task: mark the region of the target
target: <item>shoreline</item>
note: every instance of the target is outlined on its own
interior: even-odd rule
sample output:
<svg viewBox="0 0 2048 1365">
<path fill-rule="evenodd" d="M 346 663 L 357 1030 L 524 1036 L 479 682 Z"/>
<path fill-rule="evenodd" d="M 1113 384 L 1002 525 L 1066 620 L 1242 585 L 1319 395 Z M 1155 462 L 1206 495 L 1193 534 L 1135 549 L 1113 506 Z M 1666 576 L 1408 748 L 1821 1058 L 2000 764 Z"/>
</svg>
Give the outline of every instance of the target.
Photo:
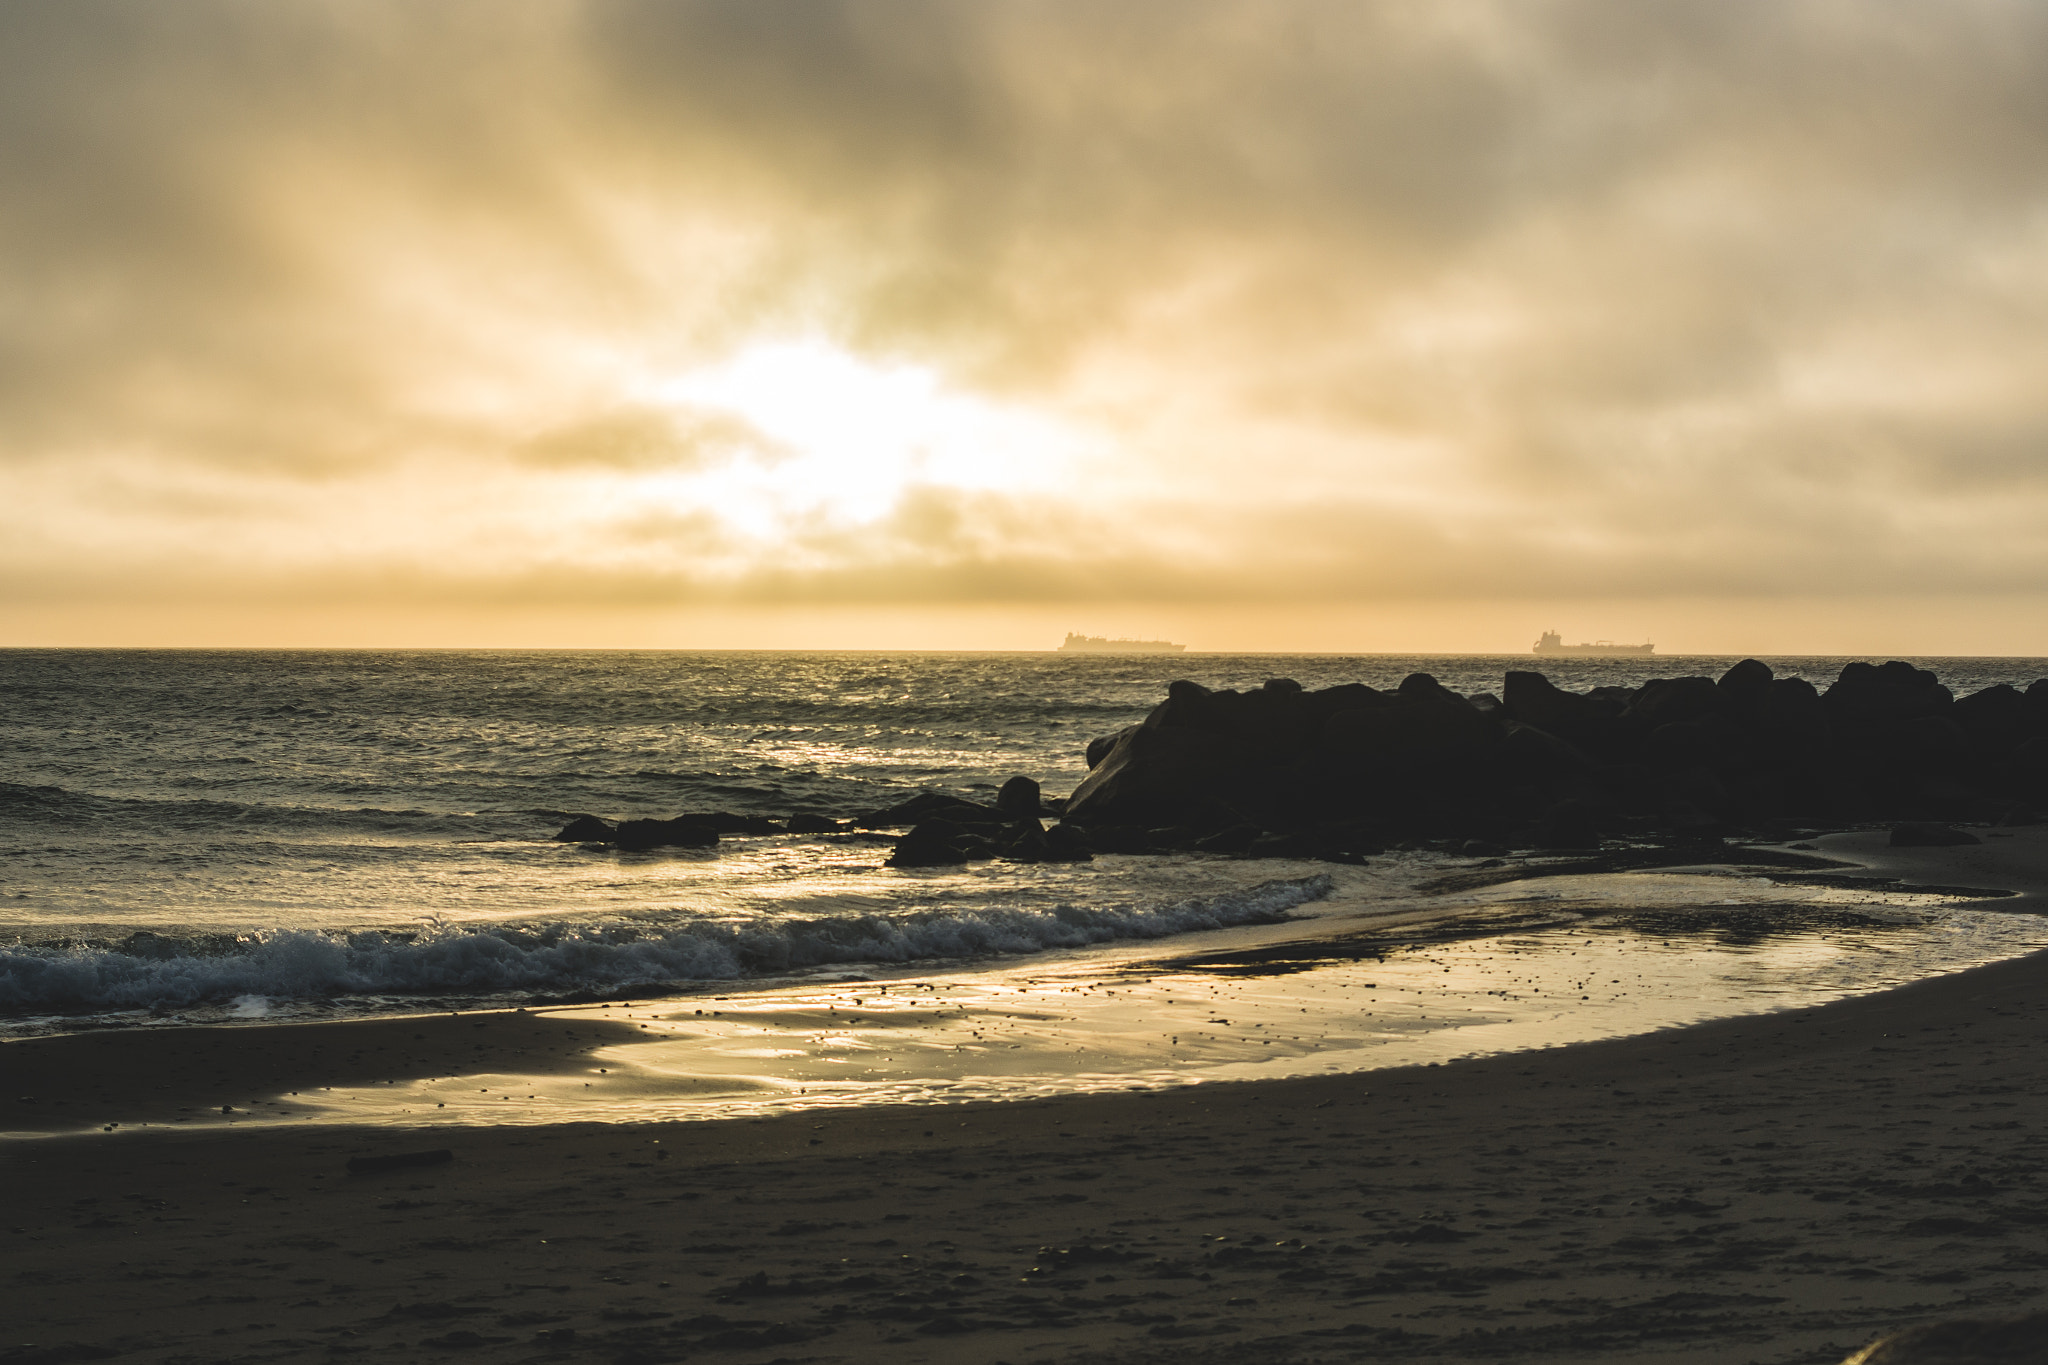
<svg viewBox="0 0 2048 1365">
<path fill-rule="evenodd" d="M 2016 1313 L 2041 1302 L 2048 1255 L 2048 1188 L 2039 1177 L 2048 1103 L 2036 1081 L 2048 1024 L 2048 953 L 1830 1005 L 1567 1048 L 1344 1076 L 930 1109 L 891 1107 L 740 1122 L 382 1132 L 313 1128 L 48 1139 L 0 1148 L 22 1304 L 14 1338 L 45 1349 L 289 1360 L 347 1351 L 452 1350 L 490 1360 L 675 1359 L 709 1348 L 729 1360 L 1084 1361 L 1303 1359 L 1822 1361 L 1913 1320 Z M 428 1146 L 453 1149 L 448 1165 L 349 1177 L 346 1159 Z"/>
<path fill-rule="evenodd" d="M 2048 1096 L 2037 1081 L 2048 1030 L 2048 953 L 2041 952 L 1832 1003 L 1555 1048 L 1337 1075 L 942 1106 L 879 1105 L 747 1119 L 447 1128 L 264 1125 L 42 1137 L 0 1144 L 16 1299 L 13 1359 L 330 1359 L 338 1353 L 519 1361 L 816 1360 L 931 1362 L 1314 1360 L 1832 1362 L 1884 1331 L 1931 1318 L 2010 1316 L 2043 1303 L 2048 1253 Z M 187 1032 L 221 1041 L 217 1056 L 156 1057 L 136 1075 L 236 1064 L 240 1039 L 304 1029 L 298 1075 L 378 1077 L 398 1061 L 449 1067 L 476 1050 L 558 1074 L 642 1031 L 631 1021 L 451 1017 Z M 348 1158 L 447 1147 L 448 1164 L 350 1176 Z M 1899 849 L 1915 877 L 2021 857 Z M 60 1038 L 83 1070 L 123 1035 Z"/>
<path fill-rule="evenodd" d="M 872 964 L 870 974 L 713 983 L 688 995 L 348 1018 L 102 1028 L 0 1041 L 0 1143 L 70 1132 L 292 1124 L 434 1128 L 660 1120 L 716 1121 L 894 1103 L 935 1105 L 1348 1073 L 1633 1036 L 1896 988 L 1900 977 L 1936 976 L 2047 947 L 2034 912 L 2048 883 L 2048 829 L 2007 832 L 1996 845 L 1889 850 L 1872 831 L 1824 837 L 1826 857 L 1766 850 L 1719 865 L 1646 864 L 1636 856 L 1436 875 L 1396 905 L 1362 883 L 1314 906 L 1313 915 L 1150 940 L 1122 940 L 1007 962 Z M 2024 895 L 1948 902 L 1962 881 L 2009 884 Z"/>
</svg>

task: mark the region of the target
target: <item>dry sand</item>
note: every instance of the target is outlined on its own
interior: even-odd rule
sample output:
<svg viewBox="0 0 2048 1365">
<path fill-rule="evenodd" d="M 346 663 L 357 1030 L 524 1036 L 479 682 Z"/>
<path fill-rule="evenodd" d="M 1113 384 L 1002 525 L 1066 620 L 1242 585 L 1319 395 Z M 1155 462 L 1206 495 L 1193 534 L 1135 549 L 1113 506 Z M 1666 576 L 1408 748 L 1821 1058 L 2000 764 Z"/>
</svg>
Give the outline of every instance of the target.
<svg viewBox="0 0 2048 1365">
<path fill-rule="evenodd" d="M 17 1140 L 0 1147 L 2 1365 L 125 1357 L 153 1361 L 389 1360 L 788 1361 L 1514 1360 L 1835 1361 L 1884 1330 L 1933 1317 L 2007 1315 L 2048 1304 L 2048 1100 L 2039 1081 L 2048 1029 L 2048 954 L 1830 1005 L 1498 1058 L 1327 1077 L 965 1106 L 887 1106 L 739 1121 L 404 1130 L 270 1122 Z M 293 1100 L 290 1092 L 491 1070 L 574 1076 L 638 1032 L 625 1023 L 504 1014 L 310 1026 L 92 1035 L 0 1047 L 4 1102 L 18 1115 L 86 1111 L 100 1094 L 148 1097 L 155 1121 Z M 448 1164 L 350 1176 L 348 1157 L 449 1147 Z M 2008 852 L 1903 861 L 1925 881 Z"/>
</svg>

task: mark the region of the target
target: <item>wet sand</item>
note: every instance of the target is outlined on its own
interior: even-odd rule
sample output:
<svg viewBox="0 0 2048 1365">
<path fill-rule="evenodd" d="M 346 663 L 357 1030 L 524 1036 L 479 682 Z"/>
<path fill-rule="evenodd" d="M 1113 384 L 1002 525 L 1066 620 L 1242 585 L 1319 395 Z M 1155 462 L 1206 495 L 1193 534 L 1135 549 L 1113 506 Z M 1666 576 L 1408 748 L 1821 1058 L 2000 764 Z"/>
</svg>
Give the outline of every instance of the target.
<svg viewBox="0 0 2048 1365">
<path fill-rule="evenodd" d="M 202 1091 L 242 1110 L 315 1087 L 406 1083 L 476 1069 L 573 1079 L 651 1031 L 635 1021 L 500 1015 L 36 1040 L 0 1049 L 9 1107 L 125 1091 L 159 1097 L 158 1127 L 0 1145 L 8 1324 L 0 1361 L 385 1359 L 830 1361 L 1499 1360 L 1833 1361 L 1885 1329 L 1932 1317 L 2011 1314 L 2048 1303 L 2048 1086 L 2048 955 L 2035 955 L 1836 1004 L 1534 1052 L 1345 1075 L 947 1107 L 884 1105 L 743 1120 L 414 1129 L 216 1115 L 201 1132 L 174 1123 Z M 2000 851 L 1901 855 L 1897 865 L 1921 881 L 1968 885 Z M 445 1165 L 349 1175 L 351 1156 L 449 1148 Z"/>
</svg>

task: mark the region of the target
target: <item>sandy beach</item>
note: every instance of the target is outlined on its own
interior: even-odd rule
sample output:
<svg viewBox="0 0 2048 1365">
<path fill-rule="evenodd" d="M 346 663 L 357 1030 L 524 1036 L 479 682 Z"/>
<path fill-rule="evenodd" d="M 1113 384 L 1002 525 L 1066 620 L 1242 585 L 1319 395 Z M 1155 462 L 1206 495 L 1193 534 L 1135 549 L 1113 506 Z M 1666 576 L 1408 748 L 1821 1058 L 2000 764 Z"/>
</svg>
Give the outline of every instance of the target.
<svg viewBox="0 0 2048 1365">
<path fill-rule="evenodd" d="M 418 1127 L 282 1120 L 297 1092 L 478 1073 L 582 1085 L 649 1031 L 631 1020 L 508 1014 L 89 1035 L 12 1043 L 0 1050 L 16 1130 L 117 1094 L 150 1129 L 17 1139 L 3 1146 L 9 1323 L 0 1361 L 385 1359 L 830 1361 L 1511 1360 L 1834 1361 L 1884 1331 L 1927 1318 L 2012 1315 L 2048 1300 L 2048 1192 L 2040 1176 L 2048 1110 L 2038 1082 L 2048 955 L 2035 955 L 1832 1004 L 1529 1052 L 1339 1075 L 984 1104 L 876 1105 L 745 1120 Z M 2032 856 L 1991 847 L 1867 857 L 1874 874 L 1983 886 Z M 446 1163 L 351 1174 L 349 1159 L 445 1148 Z M 204 1104 L 209 1124 L 181 1131 L 172 1120 Z"/>
</svg>

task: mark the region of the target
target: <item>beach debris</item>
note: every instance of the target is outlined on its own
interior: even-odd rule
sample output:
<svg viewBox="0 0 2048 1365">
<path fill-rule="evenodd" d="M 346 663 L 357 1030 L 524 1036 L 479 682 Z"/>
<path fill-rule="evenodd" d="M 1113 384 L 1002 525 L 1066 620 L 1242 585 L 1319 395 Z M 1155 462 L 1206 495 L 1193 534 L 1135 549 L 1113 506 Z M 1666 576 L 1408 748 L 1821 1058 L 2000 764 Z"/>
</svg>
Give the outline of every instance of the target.
<svg viewBox="0 0 2048 1365">
<path fill-rule="evenodd" d="M 347 1172 L 352 1175 L 377 1173 L 391 1170 L 434 1166 L 452 1162 L 454 1154 L 449 1148 L 406 1153 L 351 1157 L 346 1164 Z"/>
</svg>

